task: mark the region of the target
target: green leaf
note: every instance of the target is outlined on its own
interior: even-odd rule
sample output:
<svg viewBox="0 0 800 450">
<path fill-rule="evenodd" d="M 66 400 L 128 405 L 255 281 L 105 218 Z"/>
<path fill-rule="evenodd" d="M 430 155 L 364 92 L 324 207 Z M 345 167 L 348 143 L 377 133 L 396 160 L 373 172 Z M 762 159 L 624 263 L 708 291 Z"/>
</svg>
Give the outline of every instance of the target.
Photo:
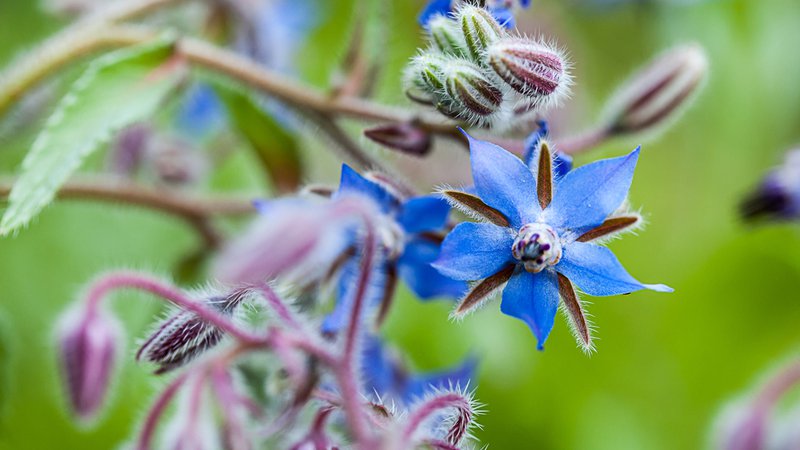
<svg viewBox="0 0 800 450">
<path fill-rule="evenodd" d="M 170 59 L 172 39 L 161 38 L 151 42 L 111 52 L 93 61 L 59 104 L 23 161 L 21 174 L 10 194 L 10 204 L 0 222 L 0 234 L 6 235 L 24 226 L 52 201 L 59 189 L 87 157 L 109 140 L 113 133 L 130 124 L 148 118 L 179 83 L 184 72 L 181 65 Z"/>
<path fill-rule="evenodd" d="M 0 423 L 2 423 L 3 416 L 6 414 L 9 394 L 9 377 L 11 370 L 11 358 L 10 339 L 8 331 L 8 323 L 4 317 L 0 314 Z"/>
<path fill-rule="evenodd" d="M 215 90 L 225 106 L 232 124 L 250 145 L 261 164 L 264 171 L 270 178 L 275 188 L 280 192 L 291 192 L 296 190 L 302 181 L 303 167 L 297 140 L 285 127 L 269 115 L 244 91 L 230 84 L 217 80 L 212 80 Z"/>
</svg>

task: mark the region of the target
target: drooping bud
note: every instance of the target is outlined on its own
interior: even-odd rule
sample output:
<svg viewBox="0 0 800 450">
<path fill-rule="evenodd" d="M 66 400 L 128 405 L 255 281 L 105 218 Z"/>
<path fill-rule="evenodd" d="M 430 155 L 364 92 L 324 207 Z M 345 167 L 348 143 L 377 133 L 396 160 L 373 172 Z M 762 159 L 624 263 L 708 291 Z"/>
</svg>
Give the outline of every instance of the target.
<svg viewBox="0 0 800 450">
<path fill-rule="evenodd" d="M 646 132 L 666 123 L 688 105 L 703 84 L 708 72 L 708 62 L 704 51 L 699 45 L 691 44 L 676 47 L 659 56 L 627 80 L 610 100 L 606 109 L 609 132 L 617 135 L 622 134 Z"/>
<path fill-rule="evenodd" d="M 184 310 L 180 310 L 162 322 L 141 346 L 136 355 L 136 361 L 143 359 L 159 365 L 154 374 L 162 374 L 184 365 L 219 343 L 224 335 L 222 331 L 198 317 L 195 313 Z M 248 289 L 238 289 L 225 296 L 216 296 L 205 299 L 203 303 L 225 316 L 231 317 L 248 294 Z"/>
<path fill-rule="evenodd" d="M 488 64 L 499 77 L 514 90 L 525 98 L 526 110 L 543 107 L 549 104 L 556 103 L 568 92 L 571 80 L 568 71 L 568 65 L 566 59 L 556 50 L 541 43 L 524 39 L 502 39 L 490 46 L 487 51 Z"/>
<path fill-rule="evenodd" d="M 410 122 L 400 122 L 374 127 L 364 131 L 364 135 L 373 141 L 392 149 L 398 150 L 403 153 L 418 156 L 423 156 L 429 153 L 431 146 L 431 137 L 429 133 L 414 124 Z"/>
<path fill-rule="evenodd" d="M 115 319 L 106 312 L 96 308 L 80 306 L 67 312 L 61 322 L 58 336 L 61 366 L 71 407 L 74 413 L 82 420 L 88 420 L 95 416 L 101 407 L 109 388 L 110 380 L 116 358 L 120 328 Z"/>
<path fill-rule="evenodd" d="M 740 207 L 741 214 L 745 220 L 761 219 L 782 220 L 792 220 L 800 218 L 800 148 L 787 152 L 783 165 L 772 170 L 763 180 L 757 189 L 744 199 Z"/>
<path fill-rule="evenodd" d="M 443 53 L 463 57 L 467 57 L 466 44 L 462 33 L 457 22 L 448 17 L 441 15 L 437 15 L 428 22 L 427 30 L 432 47 Z"/>
<path fill-rule="evenodd" d="M 462 119 L 474 124 L 481 124 L 489 117 L 499 112 L 503 101 L 503 94 L 499 87 L 476 66 L 466 60 L 453 60 L 444 68 L 445 76 L 445 89 L 447 101 L 437 106 L 441 112 L 452 117 Z"/>
<path fill-rule="evenodd" d="M 460 26 L 467 49 L 472 60 L 478 63 L 483 63 L 485 59 L 487 48 L 508 34 L 491 14 L 483 8 L 470 5 L 466 5 L 457 12 L 456 19 Z"/>
</svg>

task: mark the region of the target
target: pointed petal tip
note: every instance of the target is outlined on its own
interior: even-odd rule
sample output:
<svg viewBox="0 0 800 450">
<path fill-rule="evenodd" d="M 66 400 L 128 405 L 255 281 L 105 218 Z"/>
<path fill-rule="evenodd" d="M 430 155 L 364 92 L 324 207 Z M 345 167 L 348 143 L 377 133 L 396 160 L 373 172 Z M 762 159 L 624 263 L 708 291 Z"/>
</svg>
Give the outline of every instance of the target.
<svg viewBox="0 0 800 450">
<path fill-rule="evenodd" d="M 674 292 L 674 289 L 669 286 L 662 284 L 645 284 L 644 286 L 648 289 L 653 291 L 666 293 L 670 293 Z"/>
<path fill-rule="evenodd" d="M 539 351 L 543 352 L 544 350 L 544 343 L 542 342 L 538 342 L 537 345 L 537 351 Z"/>
</svg>

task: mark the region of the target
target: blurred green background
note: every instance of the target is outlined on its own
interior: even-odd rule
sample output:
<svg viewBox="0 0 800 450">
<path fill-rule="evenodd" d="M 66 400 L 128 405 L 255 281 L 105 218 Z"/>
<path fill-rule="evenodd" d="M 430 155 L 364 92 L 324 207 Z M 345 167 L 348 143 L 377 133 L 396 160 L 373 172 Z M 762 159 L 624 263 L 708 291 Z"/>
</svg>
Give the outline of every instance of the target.
<svg viewBox="0 0 800 450">
<path fill-rule="evenodd" d="M 450 304 L 417 302 L 404 290 L 388 326 L 388 335 L 422 371 L 453 365 L 470 351 L 481 357 L 478 398 L 488 406 L 478 437 L 495 449 L 666 449 L 707 447 L 711 423 L 722 404 L 750 386 L 764 370 L 797 350 L 800 319 L 800 237 L 794 225 L 746 227 L 737 219 L 736 204 L 800 137 L 800 5 L 796 0 L 676 2 L 589 9 L 565 0 L 534 0 L 534 6 L 519 19 L 528 33 L 552 36 L 570 52 L 577 84 L 573 98 L 555 129 L 562 134 L 589 126 L 618 82 L 653 54 L 676 43 L 695 40 L 705 46 L 711 61 L 711 79 L 695 105 L 673 128 L 645 146 L 631 193 L 632 204 L 641 206 L 650 224 L 638 235 L 613 242 L 610 246 L 633 274 L 644 281 L 669 283 L 677 291 L 669 296 L 643 292 L 624 297 L 591 299 L 590 311 L 597 329 L 597 353 L 588 357 L 576 348 L 565 321 L 560 318 L 544 352 L 536 352 L 534 339 L 523 323 L 499 314 L 497 302 L 458 324 L 447 321 Z M 128 438 L 161 382 L 132 363 L 133 341 L 141 337 L 158 306 L 130 295 L 121 295 L 115 306 L 128 326 L 128 347 L 109 408 L 92 429 L 75 428 L 66 413 L 52 342 L 56 317 L 95 273 L 110 267 L 129 267 L 166 273 L 194 246 L 195 238 L 180 222 L 139 209 L 62 201 L 46 210 L 33 225 L 15 237 L 0 240 L 0 449 L 111 448 Z M 0 65 L 4 66 L 65 23 L 40 11 L 37 2 L 0 0 Z M 343 50 L 351 1 L 323 2 L 322 19 L 299 63 L 306 78 L 323 84 Z M 381 100 L 406 104 L 399 89 L 399 71 L 422 39 L 415 18 L 422 1 L 394 1 L 386 71 L 379 91 Z M 35 135 L 34 124 L 0 140 L 0 171 L 12 175 Z M 247 163 L 235 158 L 214 176 L 214 185 L 229 189 L 250 186 Z M 628 152 L 636 142 L 613 142 L 577 162 Z M 314 174 L 333 182 L 338 163 L 330 157 L 315 158 Z M 462 151 L 443 147 L 436 150 L 435 160 L 465 162 Z"/>
</svg>

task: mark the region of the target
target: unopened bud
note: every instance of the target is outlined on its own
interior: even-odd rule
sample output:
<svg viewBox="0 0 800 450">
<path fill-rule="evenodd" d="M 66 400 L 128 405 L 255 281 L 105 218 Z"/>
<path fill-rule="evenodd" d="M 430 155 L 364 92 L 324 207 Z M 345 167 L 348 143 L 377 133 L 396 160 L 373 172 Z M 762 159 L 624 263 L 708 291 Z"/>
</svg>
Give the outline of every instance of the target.
<svg viewBox="0 0 800 450">
<path fill-rule="evenodd" d="M 92 418 L 99 410 L 108 391 L 112 371 L 115 363 L 120 329 L 116 320 L 106 312 L 93 308 L 81 306 L 66 313 L 62 320 L 58 336 L 60 353 L 60 360 L 71 407 L 73 411 L 80 419 L 87 420 Z"/>
<path fill-rule="evenodd" d="M 465 43 L 470 55 L 475 62 L 483 62 L 488 47 L 508 34 L 491 14 L 483 8 L 469 5 L 463 7 L 458 11 L 456 16 L 462 32 Z"/>
<path fill-rule="evenodd" d="M 740 207 L 741 214 L 745 220 L 763 219 L 779 220 L 795 220 L 800 218 L 800 148 L 787 153 L 784 163 L 767 174 L 757 189 L 745 198 Z"/>
<path fill-rule="evenodd" d="M 184 365 L 219 343 L 224 336 L 223 332 L 213 325 L 203 320 L 194 313 L 186 310 L 181 310 L 163 321 L 145 342 L 141 346 L 136 355 L 137 361 L 143 359 L 158 365 L 155 374 L 162 374 Z M 204 304 L 224 316 L 231 317 L 246 296 L 249 291 L 242 289 L 238 289 L 226 296 L 217 296 L 206 299 Z"/>
<path fill-rule="evenodd" d="M 691 44 L 676 47 L 659 56 L 631 77 L 610 100 L 606 109 L 609 131 L 615 134 L 646 132 L 665 123 L 690 102 L 703 84 L 708 72 L 708 62 L 704 51 L 699 45 Z"/>
<path fill-rule="evenodd" d="M 422 156 L 429 153 L 431 145 L 431 137 L 429 133 L 412 123 L 406 122 L 378 126 L 364 131 L 365 136 L 374 141 L 391 149 L 399 150 L 400 152 L 416 156 Z"/>
<path fill-rule="evenodd" d="M 434 48 L 443 53 L 463 57 L 467 57 L 466 46 L 463 35 L 457 23 L 450 18 L 442 15 L 437 15 L 428 22 L 428 32 L 431 44 Z"/>
<path fill-rule="evenodd" d="M 503 93 L 476 65 L 464 60 L 456 60 L 449 63 L 445 68 L 445 89 L 447 102 L 439 106 L 441 112 L 474 123 L 479 123 L 486 118 L 498 112 L 503 102 Z"/>
<path fill-rule="evenodd" d="M 414 57 L 407 68 L 404 77 L 406 92 L 410 99 L 416 102 L 429 105 L 434 105 L 438 102 L 437 98 L 444 91 L 445 81 L 444 68 L 447 63 L 447 59 L 443 55 L 427 52 Z"/>
<path fill-rule="evenodd" d="M 557 102 L 569 89 L 570 80 L 567 61 L 558 51 L 541 43 L 524 39 L 502 39 L 488 48 L 487 57 L 489 65 L 500 78 L 514 90 L 526 98 L 525 101 L 539 106 L 549 103 Z"/>
</svg>

